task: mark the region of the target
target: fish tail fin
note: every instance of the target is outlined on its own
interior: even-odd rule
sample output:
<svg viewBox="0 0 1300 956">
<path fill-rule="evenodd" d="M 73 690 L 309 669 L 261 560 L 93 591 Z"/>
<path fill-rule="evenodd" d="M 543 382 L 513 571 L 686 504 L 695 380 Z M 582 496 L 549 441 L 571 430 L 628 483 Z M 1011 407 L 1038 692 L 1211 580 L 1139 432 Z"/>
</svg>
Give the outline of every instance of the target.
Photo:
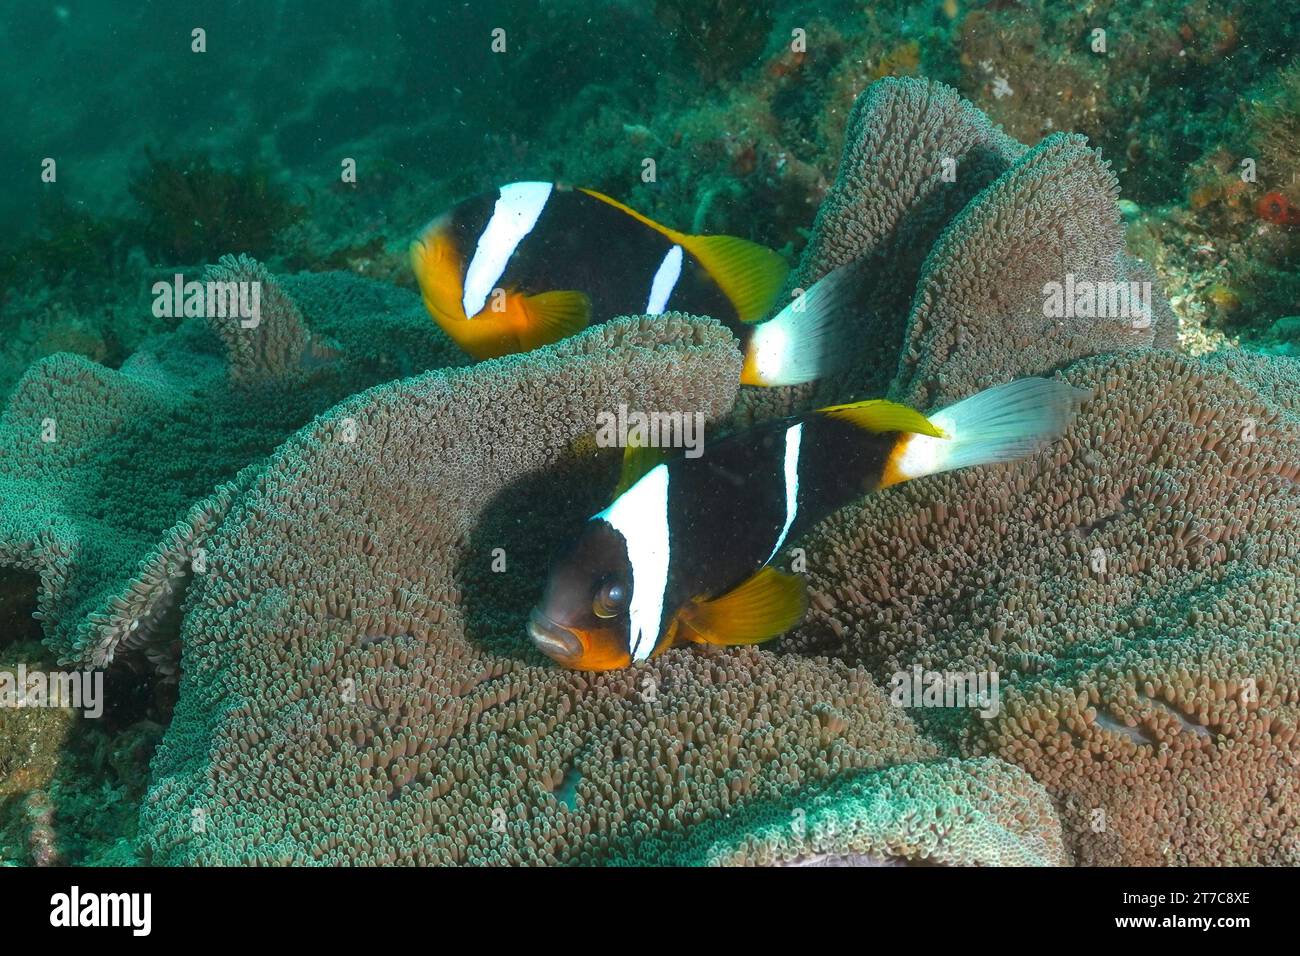
<svg viewBox="0 0 1300 956">
<path fill-rule="evenodd" d="M 742 384 L 765 386 L 790 386 L 813 381 L 839 369 L 852 352 L 844 347 L 857 313 L 858 263 L 848 263 L 828 273 L 786 306 L 773 318 L 755 326 L 747 344 L 741 380 Z"/>
<path fill-rule="evenodd" d="M 1072 425 L 1080 405 L 1093 395 L 1090 390 L 1076 388 L 1061 380 L 1030 377 L 989 388 L 930 415 L 928 420 L 947 437 L 935 437 L 924 434 L 909 434 L 901 438 L 890 457 L 881 482 L 882 487 L 926 475 L 980 465 L 1011 461 L 1029 456 L 1061 436 Z"/>
</svg>

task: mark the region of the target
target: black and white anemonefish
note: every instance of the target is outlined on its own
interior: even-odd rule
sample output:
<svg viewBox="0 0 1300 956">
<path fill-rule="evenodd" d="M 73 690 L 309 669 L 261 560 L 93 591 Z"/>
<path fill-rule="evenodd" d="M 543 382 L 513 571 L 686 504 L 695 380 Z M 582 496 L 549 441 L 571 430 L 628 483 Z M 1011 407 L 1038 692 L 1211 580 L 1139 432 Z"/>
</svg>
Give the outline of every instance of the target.
<svg viewBox="0 0 1300 956">
<path fill-rule="evenodd" d="M 725 646 L 766 642 L 800 623 L 806 608 L 804 579 L 771 567 L 778 554 L 822 518 L 864 494 L 925 475 L 1026 457 L 1062 435 L 1073 421 L 1080 403 L 1092 394 L 1056 380 L 1026 378 L 985 390 L 927 417 L 906 406 L 879 400 L 830 407 L 764 424 L 710 444 L 700 458 L 679 457 L 653 465 L 638 478 L 625 471 L 623 490 L 608 507 L 588 520 L 573 546 L 552 566 L 543 597 L 530 616 L 527 631 L 538 649 L 567 668 L 595 671 L 621 668 L 653 657 L 673 645 L 689 641 Z"/>
<path fill-rule="evenodd" d="M 677 311 L 713 317 L 731 328 L 746 354 L 741 382 L 757 385 L 793 385 L 819 378 L 844 351 L 834 344 L 852 309 L 849 267 L 830 273 L 765 323 L 789 271 L 780 255 L 755 243 L 729 236 L 691 236 L 661 225 L 602 193 L 543 182 L 516 182 L 462 202 L 427 226 L 409 251 L 427 310 L 443 330 L 468 354 L 480 360 L 535 349 L 617 316 Z"/>
</svg>

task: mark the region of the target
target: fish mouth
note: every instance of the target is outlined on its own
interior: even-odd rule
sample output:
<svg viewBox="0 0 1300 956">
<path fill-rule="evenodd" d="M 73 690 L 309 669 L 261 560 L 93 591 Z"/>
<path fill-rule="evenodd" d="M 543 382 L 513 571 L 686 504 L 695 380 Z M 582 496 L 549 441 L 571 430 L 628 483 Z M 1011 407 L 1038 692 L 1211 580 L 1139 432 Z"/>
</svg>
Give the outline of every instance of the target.
<svg viewBox="0 0 1300 956">
<path fill-rule="evenodd" d="M 538 609 L 534 608 L 528 621 L 527 631 L 535 646 L 544 654 L 562 664 L 571 664 L 581 657 L 584 649 L 580 639 L 574 632 L 554 622 Z"/>
</svg>

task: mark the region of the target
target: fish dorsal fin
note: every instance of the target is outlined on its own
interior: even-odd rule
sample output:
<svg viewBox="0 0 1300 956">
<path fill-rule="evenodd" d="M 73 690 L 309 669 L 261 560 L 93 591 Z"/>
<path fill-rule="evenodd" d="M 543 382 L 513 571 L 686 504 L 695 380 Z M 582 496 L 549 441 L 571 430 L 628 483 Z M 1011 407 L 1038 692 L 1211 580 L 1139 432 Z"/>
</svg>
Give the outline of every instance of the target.
<svg viewBox="0 0 1300 956">
<path fill-rule="evenodd" d="M 680 613 L 683 636 L 696 642 L 724 646 L 762 643 L 783 634 L 802 620 L 807 607 L 806 585 L 802 578 L 766 567 L 735 588 L 711 600 L 698 600 L 689 604 Z"/>
<path fill-rule="evenodd" d="M 668 238 L 672 242 L 682 244 L 691 237 L 661 224 L 638 212 L 625 204 L 602 193 L 588 189 L 580 189 L 580 191 L 617 209 Z"/>
<path fill-rule="evenodd" d="M 559 290 L 521 297 L 525 318 L 519 333 L 520 345 L 527 351 L 564 339 L 584 329 L 589 323 L 591 311 L 590 298 L 583 292 L 567 290 Z"/>
<path fill-rule="evenodd" d="M 779 254 L 761 245 L 731 236 L 687 236 L 682 244 L 703 266 L 734 306 L 741 321 L 745 323 L 757 322 L 767 315 L 780 292 L 789 268 Z"/>
<path fill-rule="evenodd" d="M 761 245 L 731 236 L 692 236 L 667 227 L 647 217 L 615 199 L 593 190 L 584 189 L 580 191 L 616 208 L 683 247 L 700 262 L 735 308 L 741 321 L 746 323 L 755 322 L 766 316 L 780 292 L 788 272 L 788 266 L 779 254 Z"/>
<path fill-rule="evenodd" d="M 816 410 L 815 414 L 847 421 L 864 430 L 872 432 L 900 432 L 920 434 L 938 438 L 948 438 L 946 434 L 921 413 L 905 405 L 881 399 L 873 399 L 860 402 L 831 406 Z"/>
<path fill-rule="evenodd" d="M 666 449 L 635 444 L 630 438 L 625 447 L 620 478 L 612 498 L 617 499 L 652 469 L 663 462 L 668 456 Z"/>
</svg>

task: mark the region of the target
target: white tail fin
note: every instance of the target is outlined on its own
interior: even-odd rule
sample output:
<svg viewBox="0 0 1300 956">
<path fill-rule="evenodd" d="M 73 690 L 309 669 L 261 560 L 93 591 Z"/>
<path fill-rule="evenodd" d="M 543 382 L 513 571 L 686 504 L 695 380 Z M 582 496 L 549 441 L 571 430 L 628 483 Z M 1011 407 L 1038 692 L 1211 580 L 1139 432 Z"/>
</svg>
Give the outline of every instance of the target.
<svg viewBox="0 0 1300 956">
<path fill-rule="evenodd" d="M 747 347 L 741 381 L 745 384 L 768 386 L 798 385 L 818 379 L 837 367 L 837 360 L 845 358 L 844 338 L 855 312 L 857 263 L 848 263 L 828 273 L 771 319 L 755 326 Z"/>
<path fill-rule="evenodd" d="M 943 439 L 914 434 L 903 439 L 892 463 L 892 483 L 966 467 L 1015 460 L 1032 454 L 1062 435 L 1073 422 L 1080 404 L 1092 396 L 1091 391 L 1074 387 L 1063 381 L 1041 378 L 1025 378 L 987 389 L 928 416 L 930 421 L 949 437 Z"/>
</svg>

